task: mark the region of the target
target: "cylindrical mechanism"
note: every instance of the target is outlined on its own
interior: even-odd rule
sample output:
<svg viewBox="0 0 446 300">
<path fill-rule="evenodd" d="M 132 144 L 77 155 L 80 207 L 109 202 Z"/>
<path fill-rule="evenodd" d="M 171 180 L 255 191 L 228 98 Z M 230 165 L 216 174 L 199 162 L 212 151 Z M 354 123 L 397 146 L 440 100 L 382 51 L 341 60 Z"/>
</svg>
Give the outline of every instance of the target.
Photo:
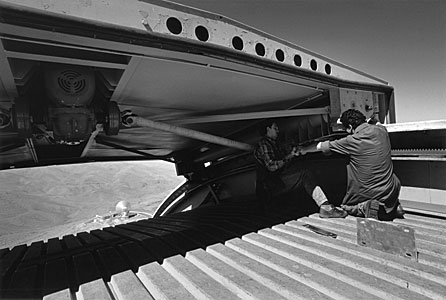
<svg viewBox="0 0 446 300">
<path fill-rule="evenodd" d="M 106 112 L 106 120 L 104 124 L 104 130 L 107 135 L 117 135 L 119 131 L 121 122 L 121 116 L 119 108 L 116 102 L 115 101 L 111 101 L 107 103 Z"/>
<path fill-rule="evenodd" d="M 160 122 L 150 120 L 135 116 L 128 116 L 125 120 L 126 124 L 132 127 L 134 126 L 145 127 L 156 129 L 195 139 L 211 143 L 247 151 L 251 151 L 254 149 L 251 145 L 221 137 L 213 135 L 190 129 L 180 127 Z"/>
</svg>

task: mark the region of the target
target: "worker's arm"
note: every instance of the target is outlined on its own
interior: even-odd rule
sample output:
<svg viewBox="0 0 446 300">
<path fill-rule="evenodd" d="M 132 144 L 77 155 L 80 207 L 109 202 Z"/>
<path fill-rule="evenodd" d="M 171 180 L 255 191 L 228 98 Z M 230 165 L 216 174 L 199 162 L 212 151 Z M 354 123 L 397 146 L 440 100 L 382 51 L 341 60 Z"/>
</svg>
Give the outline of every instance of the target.
<svg viewBox="0 0 446 300">
<path fill-rule="evenodd" d="M 271 147 L 270 147 L 266 144 L 261 144 L 257 149 L 255 152 L 256 157 L 260 158 L 258 159 L 262 161 L 263 161 L 264 165 L 268 170 L 272 172 L 276 171 L 281 168 L 285 165 L 286 161 L 285 159 L 278 159 L 277 157 L 277 153 L 274 152 Z"/>
<path fill-rule="evenodd" d="M 351 134 L 348 136 L 337 140 L 331 141 L 327 141 L 319 142 L 316 147 L 318 149 L 324 153 L 324 154 L 328 154 L 331 152 L 335 152 L 344 155 L 350 155 L 356 149 L 358 141 L 353 138 Z"/>
<path fill-rule="evenodd" d="M 317 145 L 319 144 L 314 143 L 312 144 L 307 145 L 303 146 L 298 146 L 294 148 L 293 155 L 296 156 L 304 155 L 308 153 L 318 152 L 321 151 L 321 150 L 317 148 Z"/>
</svg>

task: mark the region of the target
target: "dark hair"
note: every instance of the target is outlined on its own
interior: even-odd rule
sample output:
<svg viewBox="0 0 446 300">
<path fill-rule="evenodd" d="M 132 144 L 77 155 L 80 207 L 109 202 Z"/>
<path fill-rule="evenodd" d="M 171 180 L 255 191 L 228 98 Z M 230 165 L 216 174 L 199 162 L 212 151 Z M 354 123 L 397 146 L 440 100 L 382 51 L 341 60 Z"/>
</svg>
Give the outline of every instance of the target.
<svg viewBox="0 0 446 300">
<path fill-rule="evenodd" d="M 265 136 L 267 132 L 267 127 L 271 127 L 276 121 L 273 119 L 264 119 L 258 126 L 258 131 L 261 136 Z"/>
<path fill-rule="evenodd" d="M 354 130 L 355 129 L 361 124 L 366 122 L 366 118 L 360 111 L 353 109 L 347 109 L 349 110 L 343 112 L 341 116 L 340 120 L 344 127 L 348 128 L 350 124 Z"/>
</svg>

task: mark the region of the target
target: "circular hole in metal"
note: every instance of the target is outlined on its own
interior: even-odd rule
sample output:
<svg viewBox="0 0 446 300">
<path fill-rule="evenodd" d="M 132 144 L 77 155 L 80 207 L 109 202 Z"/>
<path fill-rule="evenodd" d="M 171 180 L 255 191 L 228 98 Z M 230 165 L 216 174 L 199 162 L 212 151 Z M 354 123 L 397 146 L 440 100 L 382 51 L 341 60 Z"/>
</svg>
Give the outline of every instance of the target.
<svg viewBox="0 0 446 300">
<path fill-rule="evenodd" d="M 265 49 L 264 45 L 260 43 L 257 43 L 255 47 L 255 52 L 256 50 L 257 55 L 262 56 L 264 56 L 266 52 Z"/>
<path fill-rule="evenodd" d="M 405 253 L 406 256 L 411 257 L 412 255 L 413 254 L 406 252 L 408 253 Z"/>
<path fill-rule="evenodd" d="M 279 49 L 277 49 L 275 55 L 276 55 L 276 59 L 281 62 L 283 62 L 285 58 L 285 54 L 284 54 L 283 50 Z"/>
<path fill-rule="evenodd" d="M 232 40 L 232 44 L 234 48 L 234 49 L 238 50 L 242 50 L 243 48 L 243 41 L 240 37 L 236 36 L 235 37 L 234 36 Z"/>
<path fill-rule="evenodd" d="M 208 40 L 209 38 L 209 33 L 207 29 L 203 26 L 200 25 L 195 28 L 195 34 L 196 36 L 199 40 L 204 42 Z"/>
<path fill-rule="evenodd" d="M 318 66 L 316 60 L 314 59 L 313 58 L 310 62 L 310 66 L 313 71 L 316 71 Z"/>
<path fill-rule="evenodd" d="M 332 70 L 331 67 L 331 65 L 330 64 L 326 64 L 325 66 L 325 70 L 326 74 L 330 75 Z"/>
<path fill-rule="evenodd" d="M 167 25 L 168 30 L 172 33 L 178 35 L 176 34 L 180 34 L 182 31 L 182 25 L 180 21 L 177 18 L 171 17 L 169 18 L 168 18 L 166 23 Z"/>
<path fill-rule="evenodd" d="M 302 59 L 300 55 L 296 54 L 294 57 L 294 64 L 299 67 L 302 65 Z"/>
</svg>

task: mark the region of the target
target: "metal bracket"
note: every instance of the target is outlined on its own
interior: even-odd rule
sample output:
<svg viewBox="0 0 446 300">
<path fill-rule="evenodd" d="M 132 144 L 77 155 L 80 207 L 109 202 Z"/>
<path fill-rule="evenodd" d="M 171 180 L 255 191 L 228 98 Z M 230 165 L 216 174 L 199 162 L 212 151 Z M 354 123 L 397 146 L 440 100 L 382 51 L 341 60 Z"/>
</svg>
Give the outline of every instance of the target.
<svg viewBox="0 0 446 300">
<path fill-rule="evenodd" d="M 358 245 L 365 246 L 385 252 L 398 255 L 418 262 L 418 252 L 415 243 L 415 236 L 414 229 L 410 227 L 402 225 L 398 225 L 390 222 L 377 221 L 373 219 L 369 219 L 357 218 L 357 241 Z"/>
</svg>

